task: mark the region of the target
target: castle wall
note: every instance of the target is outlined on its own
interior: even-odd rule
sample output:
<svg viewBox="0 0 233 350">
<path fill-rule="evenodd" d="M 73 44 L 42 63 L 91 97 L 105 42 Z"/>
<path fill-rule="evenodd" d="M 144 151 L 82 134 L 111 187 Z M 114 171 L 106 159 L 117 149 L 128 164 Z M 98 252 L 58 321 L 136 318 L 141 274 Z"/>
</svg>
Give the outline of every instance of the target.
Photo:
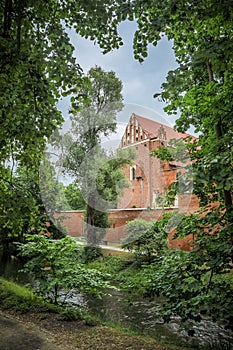
<svg viewBox="0 0 233 350">
<path fill-rule="evenodd" d="M 146 140 L 137 144 L 130 145 L 129 147 L 134 147 L 137 156 L 132 165 L 127 165 L 123 170 L 127 179 L 130 184 L 129 188 L 125 188 L 123 197 L 119 199 L 118 208 L 130 208 L 134 207 L 138 208 L 143 207 L 154 207 L 156 198 L 160 195 L 164 195 L 170 184 L 176 180 L 176 175 L 179 170 L 175 167 L 170 167 L 168 162 L 162 161 L 150 155 L 151 151 L 157 149 L 161 144 L 160 140 L 151 139 L 153 140 Z M 135 178 L 132 178 L 132 168 L 135 168 Z"/>
<path fill-rule="evenodd" d="M 160 196 L 164 196 L 169 186 L 174 182 L 179 171 L 183 172 L 182 164 L 175 163 L 170 163 L 167 161 L 162 161 L 150 155 L 152 150 L 157 150 L 159 146 L 163 145 L 165 146 L 170 139 L 184 137 L 189 135 L 178 133 L 171 128 L 160 123 L 132 114 L 121 141 L 121 148 L 134 147 L 137 155 L 136 159 L 131 164 L 126 166 L 123 170 L 129 182 L 130 186 L 124 190 L 123 197 L 119 200 L 118 209 L 111 210 L 109 213 L 109 218 L 111 222 L 111 226 L 108 230 L 104 239 L 109 243 L 118 243 L 125 237 L 126 233 L 125 229 L 127 222 L 140 218 L 148 221 L 153 220 L 158 220 L 164 212 L 179 210 L 180 213 L 189 214 L 199 209 L 197 196 L 187 193 L 179 197 L 177 201 L 174 203 L 174 207 L 164 209 L 159 207 L 160 204 L 157 201 Z M 80 237 L 85 235 L 84 211 L 68 211 L 70 212 L 56 213 L 57 218 L 66 215 L 62 223 L 66 228 L 69 235 L 73 237 Z M 174 232 L 170 232 L 169 237 L 169 244 L 171 248 L 190 249 L 193 238 L 190 236 L 183 240 L 173 240 Z"/>
<path fill-rule="evenodd" d="M 126 231 L 125 229 L 127 222 L 131 221 L 137 218 L 143 219 L 147 221 L 153 220 L 157 220 L 165 213 L 177 210 L 177 208 L 156 208 L 152 209 L 140 208 L 128 208 L 124 209 L 114 209 L 109 212 L 109 218 L 111 222 L 111 227 L 108 229 L 104 240 L 108 242 L 108 246 L 112 243 L 120 243 L 121 239 L 126 236 Z M 84 211 L 68 211 L 64 212 L 56 213 L 55 216 L 57 219 L 63 217 L 65 218 L 62 223 L 65 227 L 68 234 L 72 237 L 85 237 Z M 179 210 L 180 212 L 188 214 L 198 209 L 198 200 L 196 196 L 185 194 L 179 198 Z M 186 250 L 190 249 L 193 237 L 190 236 L 185 239 L 179 239 L 173 240 L 174 231 L 169 234 L 169 246 L 172 248 L 177 248 Z"/>
</svg>

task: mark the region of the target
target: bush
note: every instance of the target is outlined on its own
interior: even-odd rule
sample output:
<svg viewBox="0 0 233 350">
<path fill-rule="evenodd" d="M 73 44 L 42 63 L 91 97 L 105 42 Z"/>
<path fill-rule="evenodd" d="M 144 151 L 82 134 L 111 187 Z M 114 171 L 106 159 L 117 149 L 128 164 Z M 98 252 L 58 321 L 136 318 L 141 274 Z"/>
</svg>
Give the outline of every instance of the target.
<svg viewBox="0 0 233 350">
<path fill-rule="evenodd" d="M 101 257 L 103 257 L 102 248 L 98 246 L 85 246 L 83 250 L 83 257 L 84 263 L 88 263 L 92 261 L 96 260 Z"/>
<path fill-rule="evenodd" d="M 168 246 L 166 225 L 169 218 L 164 216 L 163 219 L 156 221 L 151 221 L 149 222 L 142 219 L 136 219 L 127 223 L 126 227 L 127 237 L 122 240 L 122 248 L 133 252 L 135 259 L 139 262 L 147 261 L 150 265 L 154 259 L 156 255 L 161 253 Z"/>
<path fill-rule="evenodd" d="M 91 326 L 97 326 L 100 322 L 98 318 L 98 317 L 91 315 L 87 314 L 83 316 L 83 320 L 84 320 L 86 325 Z"/>
<path fill-rule="evenodd" d="M 37 292 L 45 298 L 50 298 L 55 304 L 62 303 L 64 304 L 67 297 L 72 291 L 74 289 L 80 292 L 95 295 L 100 295 L 102 292 L 102 288 L 109 288 L 111 287 L 106 280 L 108 276 L 105 276 L 98 271 L 93 269 L 87 269 L 83 262 L 83 257 L 79 248 L 75 241 L 68 237 L 58 240 L 52 240 L 45 236 L 41 235 L 36 235 L 31 237 L 29 242 L 20 246 L 20 254 L 25 258 L 29 259 L 24 266 L 24 272 L 32 274 L 37 284 Z M 91 250 L 86 250 L 86 260 L 92 260 L 103 254 L 102 251 L 97 247 L 87 247 Z"/>
<path fill-rule="evenodd" d="M 98 260 L 92 261 L 87 264 L 88 268 L 95 269 L 103 273 L 112 275 L 115 277 L 117 273 L 121 271 L 130 266 L 133 262 L 132 258 L 123 258 L 116 256 L 104 256 L 102 260 Z"/>
</svg>

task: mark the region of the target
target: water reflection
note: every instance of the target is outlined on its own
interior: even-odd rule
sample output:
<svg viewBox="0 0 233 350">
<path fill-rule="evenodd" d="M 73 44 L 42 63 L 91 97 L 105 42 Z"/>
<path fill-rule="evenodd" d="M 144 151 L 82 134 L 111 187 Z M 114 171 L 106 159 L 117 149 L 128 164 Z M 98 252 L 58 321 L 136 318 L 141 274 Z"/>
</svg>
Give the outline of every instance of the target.
<svg viewBox="0 0 233 350">
<path fill-rule="evenodd" d="M 179 335 L 169 328 L 168 324 L 164 324 L 159 314 L 159 299 L 155 302 L 150 303 L 147 301 L 139 300 L 130 303 L 128 302 L 126 293 L 116 290 L 112 292 L 112 296 L 106 295 L 101 300 L 92 298 L 86 298 L 86 305 L 91 312 L 97 315 L 102 319 L 122 326 L 123 327 L 129 327 L 133 329 L 152 336 L 158 339 L 163 339 L 180 341 Z"/>
</svg>

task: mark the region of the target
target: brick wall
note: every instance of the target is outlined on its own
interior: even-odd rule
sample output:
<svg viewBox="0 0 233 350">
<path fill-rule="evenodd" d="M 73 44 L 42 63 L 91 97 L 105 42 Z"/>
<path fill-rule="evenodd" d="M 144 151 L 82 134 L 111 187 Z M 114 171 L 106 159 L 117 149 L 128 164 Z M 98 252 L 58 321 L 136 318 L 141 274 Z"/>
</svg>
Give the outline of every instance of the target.
<svg viewBox="0 0 233 350">
<path fill-rule="evenodd" d="M 84 220 L 84 216 L 85 212 L 82 210 L 78 211 L 74 210 L 75 211 L 67 211 L 55 213 L 54 217 L 55 219 L 56 220 L 60 218 L 62 219 L 62 226 L 64 226 L 67 231 L 68 234 L 73 237 L 79 237 L 84 235 L 84 224 L 83 226 Z"/>
<path fill-rule="evenodd" d="M 128 208 L 126 209 L 117 209 L 110 211 L 109 216 L 111 223 L 111 227 L 107 231 L 105 238 L 109 245 L 112 243 L 119 243 L 121 239 L 125 237 L 125 227 L 128 222 L 133 220 L 139 218 L 149 221 L 158 219 L 166 212 L 177 210 L 178 208 L 169 208 L 165 209 L 159 208 L 149 210 L 141 208 Z M 63 224 L 66 228 L 69 235 L 75 237 L 85 236 L 84 223 L 83 219 L 84 217 L 84 211 L 69 211 L 67 212 L 56 213 L 55 217 L 58 219 L 60 217 L 65 217 Z M 198 200 L 196 196 L 185 194 L 179 198 L 179 210 L 181 212 L 188 214 L 198 209 Z M 191 249 L 191 245 L 193 238 L 192 236 L 186 237 L 188 238 L 182 240 L 178 239 L 173 240 L 174 231 L 169 234 L 169 246 L 172 248 L 177 248 L 187 250 Z"/>
<path fill-rule="evenodd" d="M 135 207 L 140 208 L 153 207 L 155 204 L 155 198 L 159 195 L 163 196 L 166 192 L 170 184 L 176 180 L 176 176 L 179 171 L 183 172 L 184 170 L 178 167 L 172 166 L 171 167 L 167 161 L 162 161 L 150 155 L 151 151 L 157 149 L 161 145 L 161 141 L 157 139 L 148 139 L 138 143 L 127 147 L 134 147 L 137 156 L 133 163 L 135 170 L 135 180 L 130 175 L 132 166 L 128 165 L 123 169 L 124 173 L 130 184 L 129 188 L 125 188 L 123 196 L 119 201 L 118 208 L 130 208 Z"/>
</svg>

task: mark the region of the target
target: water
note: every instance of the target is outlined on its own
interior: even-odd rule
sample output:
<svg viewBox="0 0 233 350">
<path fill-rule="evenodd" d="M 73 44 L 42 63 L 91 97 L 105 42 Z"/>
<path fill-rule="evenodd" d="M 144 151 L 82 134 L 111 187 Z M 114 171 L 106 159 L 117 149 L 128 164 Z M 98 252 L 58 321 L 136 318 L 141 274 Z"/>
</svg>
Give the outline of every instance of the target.
<svg viewBox="0 0 233 350">
<path fill-rule="evenodd" d="M 20 278 L 20 275 L 18 271 L 22 266 L 21 262 L 16 258 L 12 256 L 11 257 L 7 256 L 4 256 L 0 251 L 0 276 L 2 276 L 7 279 L 13 280 L 17 281 L 16 280 Z"/>
<path fill-rule="evenodd" d="M 168 324 L 164 324 L 159 314 L 159 306 L 163 300 L 159 299 L 152 302 L 146 300 L 140 299 L 130 303 L 128 301 L 128 295 L 124 292 L 117 290 L 111 290 L 111 296 L 107 294 L 101 299 L 97 299 L 92 297 L 88 297 L 81 294 L 73 293 L 72 297 L 66 301 L 70 304 L 86 306 L 90 313 L 98 316 L 103 320 L 139 331 L 143 333 L 151 336 L 159 340 L 178 343 L 181 345 L 190 344 L 204 346 L 209 346 L 209 349 L 215 349 L 228 350 L 233 349 L 233 336 L 232 332 L 226 330 L 220 325 L 207 320 L 194 324 L 195 333 L 194 337 L 189 337 L 186 332 L 181 329 L 179 323 L 179 318 L 175 318 Z M 18 270 L 22 267 L 20 261 L 14 258 L 2 260 L 0 255 L 0 274 L 6 278 L 19 281 L 28 282 L 27 276 L 19 275 Z"/>
<path fill-rule="evenodd" d="M 211 349 L 216 349 L 227 350 L 233 349 L 233 336 L 232 332 L 226 330 L 220 325 L 207 320 L 194 324 L 195 334 L 192 338 L 180 327 L 180 319 L 174 317 L 169 324 L 164 323 L 159 314 L 159 307 L 162 301 L 160 298 L 152 302 L 140 299 L 130 304 L 127 300 L 127 294 L 120 291 L 113 291 L 112 296 L 106 295 L 100 300 L 89 298 L 86 299 L 86 305 L 89 310 L 103 319 L 125 327 L 129 327 L 160 340 L 177 343 L 185 345 L 188 343 L 191 345 L 200 346 L 207 346 Z"/>
</svg>

